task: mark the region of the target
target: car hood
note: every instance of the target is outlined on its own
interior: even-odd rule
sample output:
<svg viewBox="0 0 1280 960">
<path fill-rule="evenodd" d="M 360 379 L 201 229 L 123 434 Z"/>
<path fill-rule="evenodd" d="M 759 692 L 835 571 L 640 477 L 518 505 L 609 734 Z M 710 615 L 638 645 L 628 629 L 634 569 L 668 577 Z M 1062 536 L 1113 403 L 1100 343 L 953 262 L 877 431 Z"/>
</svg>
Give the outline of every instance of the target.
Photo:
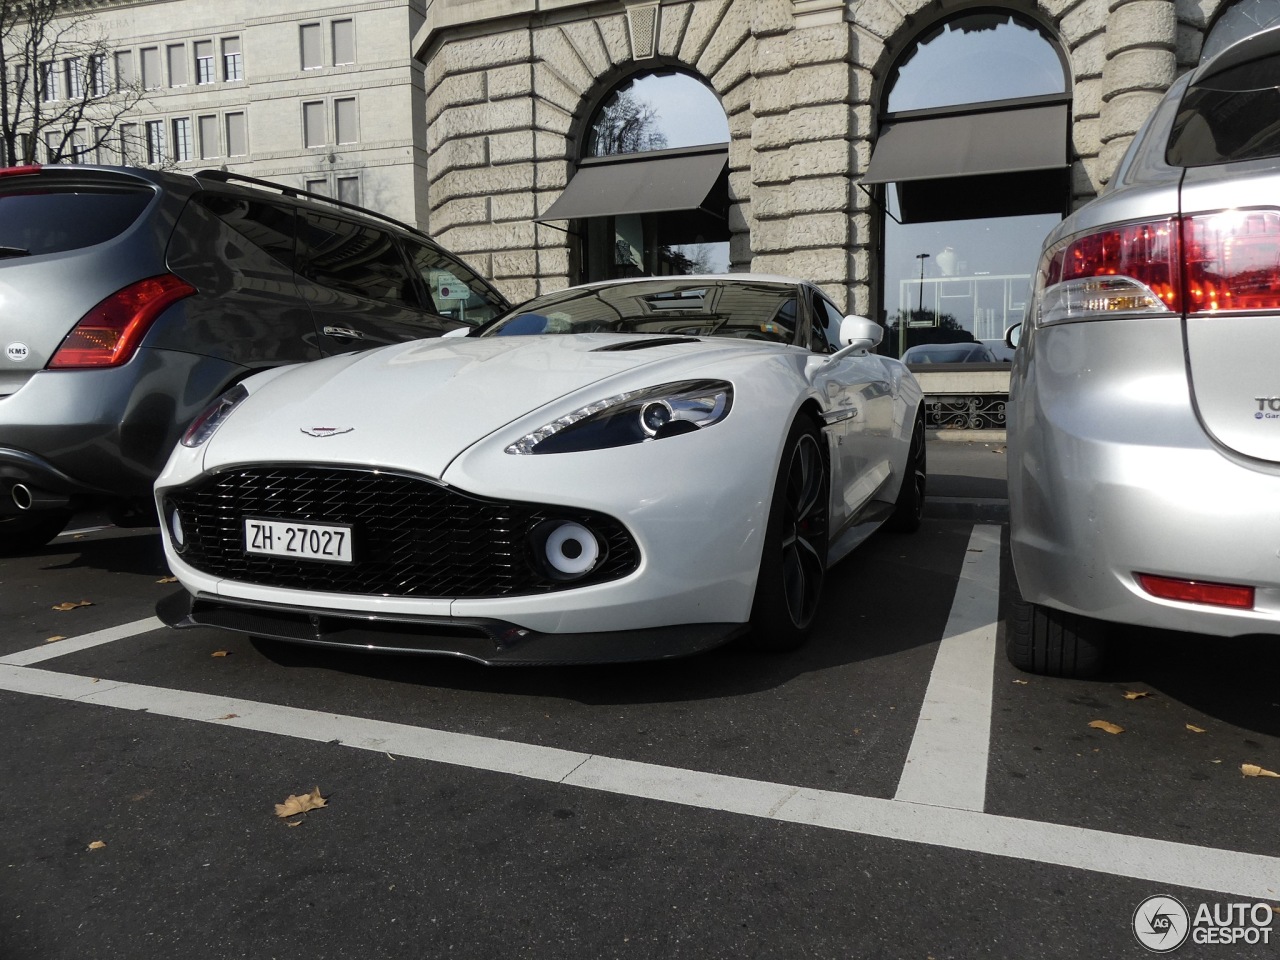
<svg viewBox="0 0 1280 960">
<path fill-rule="evenodd" d="M 608 334 L 445 339 L 419 341 L 303 364 L 249 383 L 251 395 L 206 443 L 204 469 L 249 462 L 335 462 L 375 464 L 439 477 L 458 454 L 495 431 L 532 412 L 594 384 L 601 385 L 584 403 L 635 387 L 629 374 L 638 369 L 696 359 L 700 375 L 712 356 L 792 349 L 730 340 L 708 341 Z M 661 383 L 664 370 L 647 373 L 647 384 Z M 547 412 L 550 420 L 566 411 Z M 671 371 L 675 379 L 689 374 Z"/>
</svg>

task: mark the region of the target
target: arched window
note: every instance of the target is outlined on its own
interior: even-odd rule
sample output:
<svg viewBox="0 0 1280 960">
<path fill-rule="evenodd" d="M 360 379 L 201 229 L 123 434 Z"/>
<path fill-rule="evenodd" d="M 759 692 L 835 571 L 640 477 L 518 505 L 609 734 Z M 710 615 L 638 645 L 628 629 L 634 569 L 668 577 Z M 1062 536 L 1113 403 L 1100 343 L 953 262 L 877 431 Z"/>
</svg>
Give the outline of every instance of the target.
<svg viewBox="0 0 1280 960">
<path fill-rule="evenodd" d="M 636 276 L 727 272 L 729 263 L 727 156 L 729 134 L 727 117 L 714 91 L 697 77 L 681 71 L 663 70 L 631 75 L 610 88 L 591 112 L 582 137 L 582 155 L 570 184 L 539 220 L 571 220 L 582 243 L 582 282 Z"/>
<path fill-rule="evenodd" d="M 1007 10 L 981 10 L 960 15 L 925 29 L 895 63 L 886 83 L 878 137 L 863 185 L 882 184 L 884 209 L 881 290 L 887 333 L 885 347 L 898 356 L 913 344 L 984 341 L 1001 357 L 1009 357 L 1002 341 L 1005 329 L 1021 319 L 1041 240 L 1069 207 L 1068 133 L 1070 97 L 1066 63 L 1052 37 L 1034 21 Z"/>
<path fill-rule="evenodd" d="M 1261 30 L 1280 23 L 1280 5 L 1274 0 L 1238 0 L 1223 10 L 1206 37 L 1202 49 L 1200 62 L 1205 62 L 1235 42 Z"/>
</svg>

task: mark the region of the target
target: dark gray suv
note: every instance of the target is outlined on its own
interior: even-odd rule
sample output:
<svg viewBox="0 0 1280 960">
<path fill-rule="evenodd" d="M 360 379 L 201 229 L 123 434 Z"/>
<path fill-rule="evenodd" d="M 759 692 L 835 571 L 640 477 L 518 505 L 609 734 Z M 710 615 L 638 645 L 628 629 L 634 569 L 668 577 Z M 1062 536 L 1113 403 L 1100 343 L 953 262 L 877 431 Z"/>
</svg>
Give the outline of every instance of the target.
<svg viewBox="0 0 1280 960">
<path fill-rule="evenodd" d="M 93 504 L 108 504 L 117 523 L 154 523 L 150 488 L 185 426 L 230 384 L 266 367 L 425 337 L 481 323 L 510 308 L 506 299 L 467 266 L 414 229 L 357 207 L 268 182 L 215 171 L 187 174 L 127 168 L 30 166 L 0 170 L 0 512 L 0 553 L 20 553 L 41 546 L 60 532 L 74 509 Z"/>
</svg>

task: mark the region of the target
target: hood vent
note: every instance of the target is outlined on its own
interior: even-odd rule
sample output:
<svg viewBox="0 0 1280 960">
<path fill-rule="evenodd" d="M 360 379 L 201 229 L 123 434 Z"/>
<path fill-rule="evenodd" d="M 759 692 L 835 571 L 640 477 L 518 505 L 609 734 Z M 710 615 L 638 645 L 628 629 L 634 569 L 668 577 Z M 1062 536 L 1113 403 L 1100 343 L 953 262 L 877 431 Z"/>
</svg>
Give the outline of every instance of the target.
<svg viewBox="0 0 1280 960">
<path fill-rule="evenodd" d="M 645 339 L 612 344 L 597 348 L 591 352 L 615 352 L 639 350 L 668 345 L 701 342 L 697 337 L 652 337 Z"/>
</svg>

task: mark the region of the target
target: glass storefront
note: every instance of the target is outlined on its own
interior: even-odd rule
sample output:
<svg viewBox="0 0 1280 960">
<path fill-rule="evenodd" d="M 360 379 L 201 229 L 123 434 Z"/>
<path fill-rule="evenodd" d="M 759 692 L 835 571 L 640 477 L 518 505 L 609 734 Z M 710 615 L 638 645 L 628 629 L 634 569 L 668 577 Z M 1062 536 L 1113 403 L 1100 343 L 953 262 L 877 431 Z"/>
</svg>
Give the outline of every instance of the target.
<svg viewBox="0 0 1280 960">
<path fill-rule="evenodd" d="M 882 319 L 887 329 L 883 350 L 900 357 L 911 346 L 936 343 L 980 343 L 990 349 L 952 352 L 968 359 L 1010 359 L 1013 353 L 1002 343 L 1006 329 L 1021 320 L 1042 239 L 1064 214 L 1069 201 L 1067 154 L 1068 97 L 1066 69 L 1055 43 L 1041 26 L 1006 11 L 987 10 L 964 14 L 926 29 L 898 62 L 889 79 L 873 168 L 879 163 L 881 191 L 883 218 L 881 270 Z M 932 166 L 917 159 L 926 150 L 941 155 Z M 1027 151 L 1027 140 L 1039 140 L 1039 154 Z M 945 142 L 972 137 L 972 145 Z"/>
</svg>

